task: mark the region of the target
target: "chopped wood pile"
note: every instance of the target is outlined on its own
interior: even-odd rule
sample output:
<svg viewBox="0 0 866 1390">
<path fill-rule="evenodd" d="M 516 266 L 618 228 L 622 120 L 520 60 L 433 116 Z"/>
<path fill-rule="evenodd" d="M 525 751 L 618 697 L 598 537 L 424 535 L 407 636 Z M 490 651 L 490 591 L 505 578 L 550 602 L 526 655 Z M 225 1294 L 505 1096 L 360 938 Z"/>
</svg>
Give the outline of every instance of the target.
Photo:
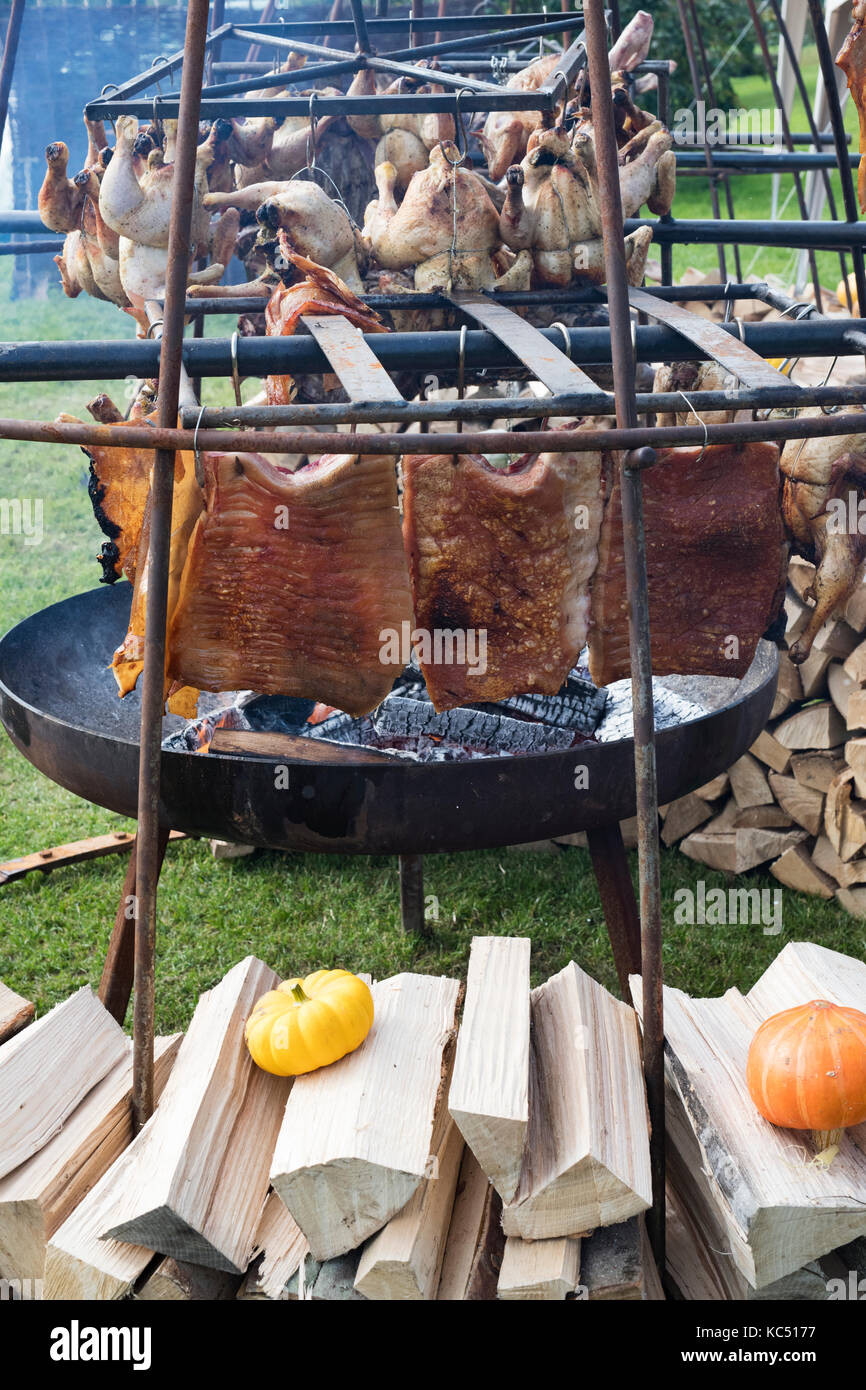
<svg viewBox="0 0 866 1390">
<path fill-rule="evenodd" d="M 750 1099 L 745 1080 L 746 1054 L 757 1027 L 769 1016 L 815 998 L 862 1008 L 866 1002 L 866 963 L 810 943 L 789 943 L 746 995 L 733 988 L 720 998 L 695 1000 L 677 989 L 665 988 L 668 1194 L 668 1273 L 684 1297 L 693 1299 L 832 1298 L 834 1280 L 843 1268 L 849 1272 L 866 1253 L 866 1125 L 844 1130 L 831 1162 L 825 1163 L 811 1151 L 803 1132 L 778 1128 L 763 1119 Z M 632 978 L 636 1008 L 641 1006 L 640 978 Z"/>
<path fill-rule="evenodd" d="M 826 899 L 834 898 L 851 914 L 866 918 L 866 584 L 860 584 L 841 611 L 824 624 L 806 661 L 798 667 L 781 651 L 778 688 L 769 723 L 752 746 L 727 772 L 662 809 L 662 841 L 714 869 L 740 874 L 764 864 L 782 885 Z M 816 569 L 799 557 L 791 558 L 786 602 L 787 642 L 793 644 L 806 625 L 811 610 L 806 596 Z"/>
<path fill-rule="evenodd" d="M 529 940 L 486 936 L 473 940 L 461 1024 L 458 980 L 407 973 L 373 983 L 375 1022 L 364 1044 L 337 1062 L 292 1080 L 256 1068 L 244 1042 L 244 1026 L 256 1001 L 278 978 L 264 963 L 248 956 L 200 998 L 186 1035 L 157 1040 L 155 1115 L 133 1138 L 130 1041 L 89 989 L 83 989 L 0 1045 L 0 1282 L 18 1297 L 83 1300 L 131 1297 L 142 1300 L 622 1301 L 664 1298 L 643 1223 L 651 1201 L 648 1130 L 637 1015 L 572 963 L 536 989 L 530 987 Z M 772 1013 L 817 996 L 848 1005 L 866 1004 L 866 964 L 813 945 L 788 945 L 748 994 L 701 1001 L 667 989 L 669 1242 L 667 1275 L 685 1299 L 822 1298 L 866 1264 L 866 1125 L 846 1132 L 829 1168 L 811 1160 L 800 1134 L 767 1125 L 749 1099 L 744 1080 L 746 1050 L 758 1024 Z"/>
</svg>

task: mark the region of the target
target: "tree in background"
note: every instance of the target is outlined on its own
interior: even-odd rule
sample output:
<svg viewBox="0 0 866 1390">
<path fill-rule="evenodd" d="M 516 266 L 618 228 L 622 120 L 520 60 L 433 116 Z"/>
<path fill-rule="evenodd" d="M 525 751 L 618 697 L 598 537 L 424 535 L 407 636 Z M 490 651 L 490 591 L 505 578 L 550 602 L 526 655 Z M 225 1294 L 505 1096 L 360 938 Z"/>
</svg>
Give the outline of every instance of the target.
<svg viewBox="0 0 866 1390">
<path fill-rule="evenodd" d="M 756 45 L 746 6 L 726 0 L 696 0 L 703 41 L 711 71 L 716 104 L 722 109 L 737 108 L 733 82 L 736 77 L 763 71 L 763 62 Z M 670 112 L 688 108 L 695 96 L 692 85 L 678 8 L 673 0 L 620 0 L 620 18 L 623 25 L 641 8 L 654 15 L 654 32 L 650 57 L 672 59 L 678 64 L 670 86 Z M 772 13 L 766 4 L 761 18 L 773 43 L 775 38 Z"/>
</svg>

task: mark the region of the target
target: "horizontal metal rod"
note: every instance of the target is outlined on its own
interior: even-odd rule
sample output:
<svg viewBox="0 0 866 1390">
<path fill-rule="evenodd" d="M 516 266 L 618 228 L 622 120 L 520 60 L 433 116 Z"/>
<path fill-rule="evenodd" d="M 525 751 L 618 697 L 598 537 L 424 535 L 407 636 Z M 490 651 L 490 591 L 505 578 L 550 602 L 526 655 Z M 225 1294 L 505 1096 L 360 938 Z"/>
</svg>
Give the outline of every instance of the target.
<svg viewBox="0 0 866 1390">
<path fill-rule="evenodd" d="M 750 133 L 730 134 L 726 139 L 713 144 L 711 148 L 714 158 L 718 151 L 724 151 L 740 146 L 754 146 L 772 148 L 778 147 L 780 142 L 775 136 L 766 136 Z M 831 132 L 819 133 L 817 141 L 810 132 L 796 132 L 791 134 L 790 139 L 794 144 L 813 145 L 817 143 L 831 145 L 835 142 Z M 704 140 L 685 139 L 678 135 L 676 139 L 676 148 L 681 149 L 703 151 L 705 147 Z M 847 143 L 851 144 L 851 136 L 847 135 Z"/>
<path fill-rule="evenodd" d="M 16 232 L 20 233 L 37 232 L 48 232 L 52 230 L 43 223 L 38 211 L 22 210 L 5 210 L 0 212 L 0 233 Z"/>
<path fill-rule="evenodd" d="M 0 343 L 0 380 L 92 380 L 155 375 L 158 363 L 158 345 L 146 340 Z M 802 324 L 785 320 L 743 325 L 745 344 L 764 357 L 860 355 L 855 334 L 866 334 L 866 320 L 818 318 Z M 381 334 L 367 336 L 367 344 L 390 373 L 413 368 L 422 372 L 456 371 L 459 356 L 460 332 L 446 331 Z M 240 373 L 247 376 L 330 371 L 330 364 L 310 334 L 291 337 L 240 337 L 237 358 Z M 638 361 L 705 361 L 707 354 L 669 328 L 650 324 L 636 328 Z M 203 338 L 184 341 L 183 361 L 191 377 L 231 376 L 232 364 L 229 340 L 222 338 Z M 469 329 L 465 342 L 466 368 L 514 369 L 517 365 L 512 354 L 491 333 Z M 608 327 L 587 327 L 567 330 L 573 362 L 589 365 L 610 363 L 611 342 Z M 563 337 L 558 329 L 546 329 L 541 332 L 554 346 L 563 347 Z M 727 332 L 737 333 L 737 324 L 723 325 Z"/>
<path fill-rule="evenodd" d="M 736 171 L 761 174 L 776 172 L 786 173 L 824 168 L 828 169 L 837 167 L 838 163 L 835 153 L 796 152 L 781 151 L 766 154 L 719 152 L 713 150 L 713 169 L 720 171 Z M 677 166 L 678 170 L 688 171 L 695 169 L 705 174 L 714 170 L 708 170 L 703 153 L 685 151 L 675 146 Z M 860 168 L 860 153 L 850 153 L 847 158 L 852 169 Z"/>
<path fill-rule="evenodd" d="M 537 37 L 561 32 L 563 28 L 562 16 L 558 16 L 554 21 L 548 17 L 541 21 L 520 24 L 511 28 L 501 26 L 497 29 L 450 38 L 437 42 L 389 51 L 381 55 L 394 60 L 408 59 L 414 62 L 420 59 L 449 53 L 471 48 L 474 43 L 484 47 L 507 43 L 512 46 Z M 292 47 L 291 36 L 286 34 L 286 26 L 275 25 L 266 34 L 260 26 L 255 32 L 251 27 L 235 27 L 234 33 L 236 37 L 288 49 Z M 576 22 L 582 23 L 582 14 Z M 316 32 L 323 32 L 320 26 Z"/>
<path fill-rule="evenodd" d="M 28 442 L 131 448 L 193 450 L 230 452 L 297 453 L 318 457 L 327 453 L 431 454 L 568 452 L 574 450 L 626 451 L 647 446 L 658 449 L 693 445 L 810 438 L 854 433 L 864 425 L 862 415 L 838 415 L 675 427 L 642 426 L 604 430 L 491 431 L 437 434 L 380 433 L 269 432 L 202 430 L 176 429 L 138 426 L 0 419 L 0 437 Z"/>
<path fill-rule="evenodd" d="M 354 402 L 207 408 L 201 415 L 201 428 L 275 428 L 283 426 L 379 423 L 387 416 L 387 423 L 459 421 L 479 422 L 485 419 L 611 415 L 615 414 L 615 396 L 599 388 L 595 394 L 528 397 L 474 397 L 464 400 L 425 400 L 391 404 Z M 690 396 L 700 415 L 713 411 L 821 405 L 834 407 L 866 404 L 866 384 L 799 388 L 792 383 L 789 388 L 740 388 L 733 392 L 700 392 Z M 688 413 L 684 400 L 679 392 L 637 393 L 637 413 Z M 183 425 L 190 429 L 198 422 L 199 410 L 183 411 Z"/>
<path fill-rule="evenodd" d="M 580 305 L 604 308 L 606 302 L 598 287 L 574 287 L 522 291 L 488 292 L 487 296 L 493 302 L 512 307 L 531 305 L 559 306 Z M 708 301 L 764 298 L 768 287 L 758 282 L 720 284 L 715 286 L 655 286 L 648 292 L 665 301 L 690 300 Z M 360 296 L 368 306 L 377 310 L 407 310 L 435 308 L 454 310 L 454 303 L 436 292 L 411 292 L 389 294 L 367 294 Z M 215 314 L 242 314 L 262 312 L 267 302 L 263 296 L 216 296 L 186 299 L 185 311 L 188 315 Z"/>
<path fill-rule="evenodd" d="M 383 93 L 374 95 L 336 96 L 323 95 L 316 100 L 317 115 L 381 114 L 454 112 L 456 96 L 452 93 Z M 274 116 L 309 115 L 309 96 L 211 98 L 204 94 L 201 105 L 201 119 L 212 121 L 224 116 Z M 552 110 L 554 97 L 540 89 L 525 91 L 501 87 L 491 91 L 473 92 L 471 100 L 463 103 L 464 113 L 498 110 Z M 153 115 L 153 99 L 119 99 L 114 94 L 90 103 L 84 108 L 89 119 L 112 119 L 125 113 L 149 120 Z M 177 118 L 178 98 L 175 93 L 158 98 L 161 118 Z"/>
<path fill-rule="evenodd" d="M 866 222 L 771 220 L 731 220 L 721 219 L 682 220 L 671 219 L 628 219 L 625 224 L 626 235 L 643 226 L 652 227 L 656 244 L 718 244 L 762 245 L 790 249 L 835 249 L 866 245 Z"/>
<path fill-rule="evenodd" d="M 4 243 L 0 243 L 0 256 L 41 254 L 56 253 L 62 251 L 65 241 L 61 239 L 24 241 L 17 240 Z"/>
<path fill-rule="evenodd" d="M 367 17 L 367 30 L 372 37 L 376 34 L 432 31 L 446 33 L 468 30 L 481 33 L 489 29 L 506 28 L 519 29 L 529 24 L 546 21 L 547 11 L 538 10 L 530 13 L 479 15 L 471 13 L 457 16 L 411 15 L 407 14 Z M 229 25 L 231 39 L 237 37 L 241 30 L 245 36 L 254 33 L 258 43 L 265 34 L 289 37 L 306 33 L 313 33 L 354 40 L 355 34 L 354 22 L 350 19 L 323 20 L 287 20 L 283 23 L 267 22 L 260 24 Z M 583 8 L 573 8 L 558 16 L 555 28 L 561 27 L 563 21 L 583 22 Z"/>
<path fill-rule="evenodd" d="M 252 76 L 262 73 L 271 73 L 275 70 L 272 62 L 265 62 L 236 60 L 215 62 L 212 66 L 212 70 L 215 74 L 248 73 Z M 454 59 L 443 58 L 443 62 L 447 69 L 457 72 L 473 72 L 485 69 L 489 72 L 491 55 L 487 53 L 468 58 Z M 518 59 L 504 58 L 504 70 L 509 73 L 521 71 L 526 67 L 526 62 Z"/>
</svg>

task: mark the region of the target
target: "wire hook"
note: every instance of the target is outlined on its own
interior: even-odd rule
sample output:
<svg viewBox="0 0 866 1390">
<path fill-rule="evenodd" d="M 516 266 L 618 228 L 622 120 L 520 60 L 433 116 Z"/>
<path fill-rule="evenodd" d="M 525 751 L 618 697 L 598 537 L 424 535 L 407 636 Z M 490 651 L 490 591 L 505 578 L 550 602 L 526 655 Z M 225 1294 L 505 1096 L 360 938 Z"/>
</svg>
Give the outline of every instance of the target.
<svg viewBox="0 0 866 1390">
<path fill-rule="evenodd" d="M 309 129 L 306 144 L 307 167 L 312 173 L 316 167 L 316 127 L 318 118 L 315 114 L 314 105 L 318 92 L 314 89 L 310 91 L 309 110 Z"/>
<path fill-rule="evenodd" d="M 561 321 L 555 321 L 550 325 L 552 329 L 558 329 L 562 335 L 564 343 L 564 352 L 568 359 L 571 360 L 572 352 L 572 348 L 570 336 L 566 325 Z"/>
<path fill-rule="evenodd" d="M 238 350 L 239 334 L 237 330 L 232 333 L 230 344 L 231 361 L 232 373 L 232 380 L 236 404 L 241 407 L 242 403 L 238 363 Z"/>
<path fill-rule="evenodd" d="M 708 446 L 708 428 L 706 423 L 701 417 L 696 410 L 688 396 L 681 389 L 678 393 L 686 403 L 690 411 L 698 421 L 702 427 L 704 432 L 704 440 L 698 457 L 695 462 L 695 466 L 701 462 Z"/>
<path fill-rule="evenodd" d="M 467 325 L 463 324 L 460 329 L 458 349 L 458 361 L 457 386 L 458 400 L 463 401 L 465 393 L 465 356 Z M 457 433 L 463 433 L 463 421 L 461 417 L 457 423 Z"/>
<path fill-rule="evenodd" d="M 205 404 L 202 404 L 199 412 L 194 431 L 193 442 L 194 466 L 196 479 L 200 487 L 204 487 L 205 481 L 205 477 L 203 463 L 198 445 L 198 436 L 203 414 L 206 408 Z"/>
</svg>

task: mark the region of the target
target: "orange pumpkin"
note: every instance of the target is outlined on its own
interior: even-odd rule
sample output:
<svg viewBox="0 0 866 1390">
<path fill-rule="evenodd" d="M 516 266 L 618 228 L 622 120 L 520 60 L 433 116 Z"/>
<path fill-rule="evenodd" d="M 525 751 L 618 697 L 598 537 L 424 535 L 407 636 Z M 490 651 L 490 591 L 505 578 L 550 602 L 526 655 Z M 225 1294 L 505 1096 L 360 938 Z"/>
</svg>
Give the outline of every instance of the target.
<svg viewBox="0 0 866 1390">
<path fill-rule="evenodd" d="M 747 1059 L 747 1082 L 751 1098 L 762 1116 L 773 1124 L 785 1128 L 810 1130 L 822 1151 L 838 1141 L 842 1129 L 866 1121 L 866 1014 L 856 1009 L 839 1006 L 824 1000 L 815 1000 L 772 1016 L 759 1027 L 752 1041 Z"/>
</svg>

